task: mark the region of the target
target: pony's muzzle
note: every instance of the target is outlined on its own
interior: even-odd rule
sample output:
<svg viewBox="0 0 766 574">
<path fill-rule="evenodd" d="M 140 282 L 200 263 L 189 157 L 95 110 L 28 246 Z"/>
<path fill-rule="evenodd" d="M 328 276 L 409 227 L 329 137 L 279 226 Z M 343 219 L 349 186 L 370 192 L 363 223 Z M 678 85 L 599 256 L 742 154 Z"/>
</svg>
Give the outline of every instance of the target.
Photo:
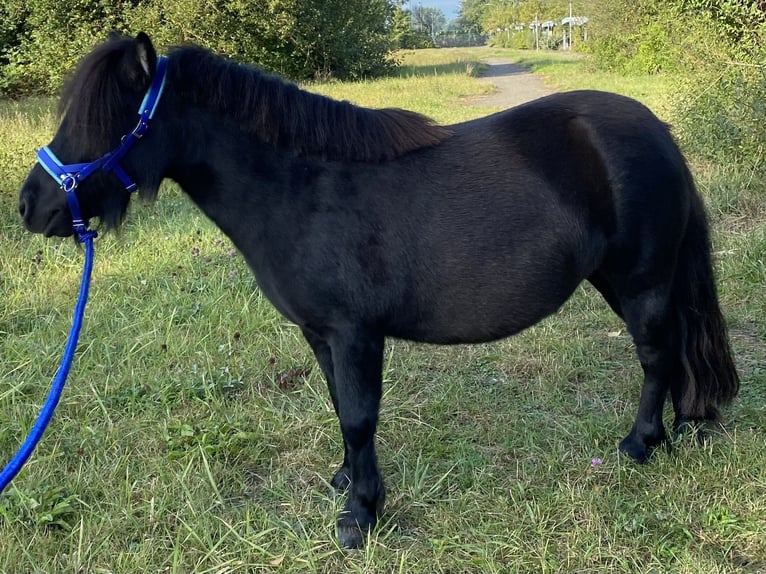
<svg viewBox="0 0 766 574">
<path fill-rule="evenodd" d="M 19 196 L 18 212 L 25 228 L 30 232 L 43 234 L 47 237 L 54 236 L 66 237 L 71 235 L 73 231 L 68 209 L 64 195 L 59 188 L 48 185 L 41 185 L 35 179 L 35 174 L 31 174 L 23 186 Z"/>
</svg>

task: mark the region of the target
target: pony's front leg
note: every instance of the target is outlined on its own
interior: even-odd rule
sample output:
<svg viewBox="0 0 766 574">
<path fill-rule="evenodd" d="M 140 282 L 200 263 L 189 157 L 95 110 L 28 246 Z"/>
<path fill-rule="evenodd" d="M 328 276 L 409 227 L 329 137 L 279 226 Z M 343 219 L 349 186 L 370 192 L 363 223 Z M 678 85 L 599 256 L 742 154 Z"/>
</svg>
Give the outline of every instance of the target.
<svg viewBox="0 0 766 574">
<path fill-rule="evenodd" d="M 346 449 L 346 462 L 350 476 L 347 502 L 337 522 L 338 539 L 345 548 L 355 548 L 361 546 L 367 533 L 376 525 L 378 513 L 382 510 L 385 494 L 383 483 L 378 470 L 374 443 L 382 386 L 382 363 L 384 340 L 382 336 L 358 330 L 348 329 L 329 338 L 332 360 L 338 416 Z"/>
<path fill-rule="evenodd" d="M 331 398 L 335 413 L 339 416 L 338 403 L 331 349 L 329 343 L 311 330 L 304 328 L 303 331 L 304 336 L 309 344 L 325 377 L 329 393 Z M 348 488 L 350 484 L 350 473 L 348 459 L 348 450 L 344 441 L 344 457 L 341 466 L 331 479 L 331 485 L 337 492 L 345 492 Z"/>
</svg>

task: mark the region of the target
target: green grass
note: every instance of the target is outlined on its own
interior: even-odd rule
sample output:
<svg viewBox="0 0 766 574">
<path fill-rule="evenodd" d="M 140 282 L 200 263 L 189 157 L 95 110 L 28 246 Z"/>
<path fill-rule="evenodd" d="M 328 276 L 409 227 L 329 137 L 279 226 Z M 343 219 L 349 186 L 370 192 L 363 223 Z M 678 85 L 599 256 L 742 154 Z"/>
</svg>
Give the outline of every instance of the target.
<svg viewBox="0 0 766 574">
<path fill-rule="evenodd" d="M 727 428 L 702 447 L 682 440 L 671 453 L 657 452 L 646 467 L 619 458 L 615 443 L 629 430 L 637 405 L 641 373 L 625 330 L 592 289 L 583 287 L 557 314 L 517 337 L 490 345 L 437 348 L 391 340 L 386 351 L 384 396 L 378 442 L 381 468 L 388 487 L 387 513 L 365 550 L 344 553 L 334 543 L 334 521 L 343 501 L 330 496 L 327 482 L 340 458 L 341 442 L 323 381 L 298 330 L 280 317 L 259 293 L 247 269 L 222 235 L 177 191 L 167 186 L 154 206 L 135 205 L 120 235 L 99 238 L 90 303 L 73 371 L 55 418 L 30 462 L 0 498 L 0 572 L 761 572 L 766 570 L 766 368 L 766 219 L 756 184 L 731 166 L 695 166 L 711 211 L 721 292 L 743 381 L 741 398 L 726 412 Z M 22 231 L 15 216 L 17 191 L 34 158 L 34 150 L 49 140 L 53 128 L 49 102 L 2 104 L 0 111 L 0 168 L 0 289 L 0 452 L 3 463 L 20 444 L 44 400 L 70 324 L 83 256 L 71 241 L 46 240 Z M 362 83 L 315 86 L 324 93 L 366 104 L 411 107 L 449 123 L 484 114 L 470 99 L 488 88 L 475 80 L 476 61 L 493 50 L 409 53 L 400 77 Z M 605 80 L 578 61 L 540 63 L 547 79 L 559 86 L 585 87 Z M 650 84 L 628 88 L 660 99 L 673 83 Z M 610 89 L 621 90 L 621 78 L 610 77 Z"/>
<path fill-rule="evenodd" d="M 402 53 L 402 64 L 394 76 L 370 81 L 350 83 L 330 83 L 310 86 L 313 90 L 338 99 L 343 99 L 371 107 L 397 107 L 416 110 L 442 123 L 455 123 L 474 118 L 486 113 L 486 111 L 466 104 L 468 99 L 491 93 L 493 89 L 491 85 L 474 80 L 483 67 L 474 50 L 427 50 L 423 51 L 410 51 Z"/>
</svg>

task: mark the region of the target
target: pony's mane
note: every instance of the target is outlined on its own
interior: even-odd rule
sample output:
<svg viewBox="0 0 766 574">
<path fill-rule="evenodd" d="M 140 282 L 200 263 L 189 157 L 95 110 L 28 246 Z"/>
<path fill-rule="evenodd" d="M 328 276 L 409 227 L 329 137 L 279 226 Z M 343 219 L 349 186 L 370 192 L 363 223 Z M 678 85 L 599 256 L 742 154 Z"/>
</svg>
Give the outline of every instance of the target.
<svg viewBox="0 0 766 574">
<path fill-rule="evenodd" d="M 369 109 L 302 90 L 295 85 L 250 66 L 238 64 L 199 47 L 178 47 L 169 53 L 169 81 L 179 99 L 233 120 L 246 130 L 264 141 L 299 155 L 319 156 L 330 160 L 375 162 L 388 160 L 413 150 L 436 145 L 450 137 L 450 131 L 418 113 L 399 109 Z"/>
<path fill-rule="evenodd" d="M 232 120 L 264 141 L 299 155 L 318 156 L 328 160 L 379 162 L 394 158 L 413 150 L 436 145 L 449 138 L 452 132 L 417 113 L 400 109 L 369 109 L 309 92 L 251 66 L 238 64 L 199 47 L 176 47 L 169 53 L 168 86 L 180 102 L 191 104 Z M 135 98 L 144 89 L 141 77 L 132 77 L 136 61 L 125 57 L 134 47 L 134 40 L 120 37 L 99 45 L 81 61 L 74 73 L 65 85 L 59 105 L 59 115 L 66 115 L 66 123 L 62 126 L 68 137 L 78 141 L 81 151 L 87 155 L 104 152 L 117 144 L 126 130 L 132 128 L 133 115 L 127 121 L 123 107 L 126 93 L 131 92 Z"/>
</svg>

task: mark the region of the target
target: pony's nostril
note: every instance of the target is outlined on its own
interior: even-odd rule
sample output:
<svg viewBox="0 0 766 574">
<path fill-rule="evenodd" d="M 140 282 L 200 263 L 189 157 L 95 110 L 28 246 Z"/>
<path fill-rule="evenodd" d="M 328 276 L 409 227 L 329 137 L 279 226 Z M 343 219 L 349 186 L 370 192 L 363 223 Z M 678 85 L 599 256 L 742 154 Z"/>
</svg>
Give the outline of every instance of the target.
<svg viewBox="0 0 766 574">
<path fill-rule="evenodd" d="M 27 203 L 25 199 L 22 199 L 19 204 L 19 213 L 22 218 L 24 218 L 27 211 Z"/>
</svg>

